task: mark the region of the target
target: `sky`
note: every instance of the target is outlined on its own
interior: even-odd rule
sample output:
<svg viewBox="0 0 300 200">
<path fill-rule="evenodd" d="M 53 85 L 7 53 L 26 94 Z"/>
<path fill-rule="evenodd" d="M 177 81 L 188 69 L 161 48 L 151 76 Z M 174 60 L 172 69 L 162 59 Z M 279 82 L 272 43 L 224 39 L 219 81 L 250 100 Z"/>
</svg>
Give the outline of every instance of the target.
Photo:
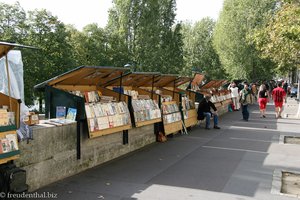
<svg viewBox="0 0 300 200">
<path fill-rule="evenodd" d="M 92 23 L 97 23 L 100 27 L 104 27 L 107 23 L 108 17 L 108 10 L 112 5 L 112 0 L 87 0 L 81 1 L 59 0 L 19 0 L 21 7 L 25 9 L 26 11 L 31 10 L 44 8 L 52 13 L 52 15 L 57 16 L 59 20 L 67 24 L 73 24 L 77 29 L 81 30 L 86 25 Z M 203 18 L 208 16 L 213 18 L 213 19 L 217 20 L 219 13 L 222 8 L 223 2 L 225 0 L 177 0 L 176 3 L 177 3 L 176 20 L 181 21 L 185 21 L 187 20 L 192 22 L 199 21 Z M 17 0 L 0 0 L 2 2 L 10 4 L 14 4 Z"/>
</svg>

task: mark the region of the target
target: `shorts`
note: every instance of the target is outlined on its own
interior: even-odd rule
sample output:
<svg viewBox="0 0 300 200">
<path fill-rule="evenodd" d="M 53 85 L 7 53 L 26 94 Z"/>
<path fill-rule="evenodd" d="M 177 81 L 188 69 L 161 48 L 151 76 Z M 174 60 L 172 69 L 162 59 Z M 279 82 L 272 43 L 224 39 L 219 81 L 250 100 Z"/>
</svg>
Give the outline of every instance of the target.
<svg viewBox="0 0 300 200">
<path fill-rule="evenodd" d="M 283 104 L 283 102 L 276 102 L 275 100 L 274 105 L 275 103 L 275 107 L 279 107 L 282 108 Z"/>
<path fill-rule="evenodd" d="M 259 98 L 258 100 L 260 110 L 261 109 L 266 109 L 267 99 L 268 98 Z"/>
</svg>

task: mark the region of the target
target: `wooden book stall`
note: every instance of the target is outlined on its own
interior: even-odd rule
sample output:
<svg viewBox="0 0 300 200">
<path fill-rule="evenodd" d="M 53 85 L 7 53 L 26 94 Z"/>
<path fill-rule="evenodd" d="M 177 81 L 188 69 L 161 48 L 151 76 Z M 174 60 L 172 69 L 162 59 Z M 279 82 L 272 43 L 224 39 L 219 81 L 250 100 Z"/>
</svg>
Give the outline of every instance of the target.
<svg viewBox="0 0 300 200">
<path fill-rule="evenodd" d="M 108 89 L 117 91 L 120 93 L 130 96 L 128 104 L 129 108 L 132 118 L 132 123 L 134 127 L 140 127 L 144 126 L 158 123 L 162 121 L 161 116 L 161 112 L 158 103 L 159 97 L 153 91 L 153 82 L 157 76 L 161 74 L 153 72 L 149 73 L 145 72 L 130 72 L 122 76 L 112 80 L 105 84 Z M 145 84 L 151 87 L 151 91 L 149 91 L 139 88 L 140 86 Z"/>
<path fill-rule="evenodd" d="M 14 43 L 0 42 L 0 58 L 5 57 L 5 69 L 7 76 L 7 81 L 8 95 L 0 93 L 0 164 L 4 164 L 15 159 L 19 158 L 20 151 L 18 147 L 18 143 L 16 130 L 20 125 L 20 105 L 21 101 L 17 99 L 11 97 L 11 85 L 8 61 L 8 52 L 16 47 L 25 48 L 34 48 L 32 47 L 26 46 Z"/>
<path fill-rule="evenodd" d="M 78 113 L 77 119 L 85 120 L 87 123 L 89 137 L 92 138 L 114 133 L 126 130 L 131 129 L 131 125 L 130 114 L 128 110 L 128 103 L 129 99 L 128 95 L 121 94 L 103 87 L 101 87 L 114 78 L 122 76 L 128 69 L 113 67 L 89 66 L 82 66 L 76 68 L 57 77 L 55 77 L 34 87 L 40 89 L 46 86 L 55 88 L 82 99 L 77 108 L 78 109 L 83 111 Z M 46 106 L 57 105 L 57 102 L 51 102 L 52 97 L 48 97 L 48 101 L 46 98 Z M 48 115 L 53 117 L 56 108 L 48 109 L 53 112 Z M 66 101 L 60 101 L 61 106 L 69 106 L 63 104 Z"/>
</svg>

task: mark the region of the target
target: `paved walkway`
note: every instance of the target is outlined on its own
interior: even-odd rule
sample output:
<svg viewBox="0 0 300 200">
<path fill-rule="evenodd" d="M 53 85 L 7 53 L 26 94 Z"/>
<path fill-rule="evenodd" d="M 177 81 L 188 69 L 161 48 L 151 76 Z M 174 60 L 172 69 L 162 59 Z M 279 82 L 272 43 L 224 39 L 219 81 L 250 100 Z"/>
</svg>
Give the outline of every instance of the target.
<svg viewBox="0 0 300 200">
<path fill-rule="evenodd" d="M 285 110 L 288 118 L 275 120 L 274 107 L 271 103 L 267 109 L 267 118 L 259 118 L 258 105 L 253 105 L 250 109 L 251 113 L 249 122 L 243 122 L 241 112 L 232 112 L 225 115 L 220 119 L 221 130 L 206 130 L 202 127 L 193 128 L 188 135 L 178 135 L 170 139 L 165 143 L 156 143 L 118 159 L 86 171 L 53 184 L 41 189 L 37 192 L 50 192 L 57 193 L 58 199 L 71 200 L 105 199 L 112 200 L 140 199 L 145 200 L 181 200 L 185 199 L 192 200 L 240 200 L 257 199 L 261 200 L 288 199 L 296 199 L 285 195 L 273 194 L 272 185 L 274 170 L 300 171 L 300 145 L 280 144 L 280 138 L 284 135 L 293 135 L 300 136 L 300 120 L 288 117 L 296 114 L 297 101 L 289 99 Z"/>
</svg>

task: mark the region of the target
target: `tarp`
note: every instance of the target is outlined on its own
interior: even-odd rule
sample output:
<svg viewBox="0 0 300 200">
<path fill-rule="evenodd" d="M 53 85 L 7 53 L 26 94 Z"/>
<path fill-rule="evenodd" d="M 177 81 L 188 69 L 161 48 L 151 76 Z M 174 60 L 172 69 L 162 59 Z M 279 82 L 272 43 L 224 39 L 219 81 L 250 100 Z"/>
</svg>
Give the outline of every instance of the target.
<svg viewBox="0 0 300 200">
<path fill-rule="evenodd" d="M 8 60 L 8 64 L 10 79 L 11 93 L 11 97 L 15 98 L 16 99 L 21 99 L 23 103 L 24 101 L 24 92 L 23 71 L 23 65 L 21 52 L 18 50 L 10 50 L 7 56 Z M 8 88 L 8 79 L 6 67 L 6 60 L 3 56 L 0 60 L 0 92 L 4 94 L 9 95 Z"/>
</svg>

